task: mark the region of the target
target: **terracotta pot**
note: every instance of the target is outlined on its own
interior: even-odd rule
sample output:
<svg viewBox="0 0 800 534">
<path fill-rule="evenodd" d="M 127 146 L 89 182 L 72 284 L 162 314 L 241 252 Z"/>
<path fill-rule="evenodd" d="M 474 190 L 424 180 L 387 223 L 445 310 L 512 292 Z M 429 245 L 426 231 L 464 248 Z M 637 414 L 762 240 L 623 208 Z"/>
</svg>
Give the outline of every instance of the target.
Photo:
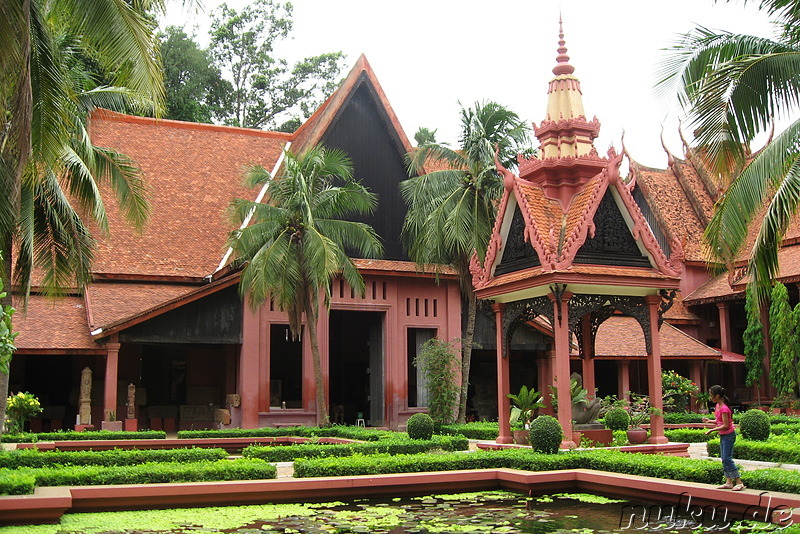
<svg viewBox="0 0 800 534">
<path fill-rule="evenodd" d="M 515 444 L 524 445 L 529 445 L 529 430 L 514 430 L 512 431 L 514 442 Z"/>
<path fill-rule="evenodd" d="M 647 430 L 639 427 L 627 430 L 627 439 L 630 444 L 642 444 L 646 442 L 647 438 Z"/>
</svg>

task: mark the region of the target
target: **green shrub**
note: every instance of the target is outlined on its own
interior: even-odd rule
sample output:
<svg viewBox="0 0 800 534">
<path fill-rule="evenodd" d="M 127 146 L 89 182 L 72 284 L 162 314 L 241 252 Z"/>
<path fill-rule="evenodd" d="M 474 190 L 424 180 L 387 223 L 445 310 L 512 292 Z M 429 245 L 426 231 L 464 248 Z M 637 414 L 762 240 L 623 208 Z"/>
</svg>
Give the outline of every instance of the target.
<svg viewBox="0 0 800 534">
<path fill-rule="evenodd" d="M 0 469 L 0 495 L 22 495 L 34 493 L 35 479 L 32 475 L 13 471 L 5 469 Z"/>
<path fill-rule="evenodd" d="M 228 454 L 224 449 L 212 448 L 185 448 L 181 449 L 147 450 L 143 449 L 132 449 L 128 450 L 120 449 L 101 451 L 41 451 L 34 449 L 27 449 L 0 451 L 0 468 L 9 468 L 14 469 L 26 467 L 37 468 L 59 465 L 82 465 L 113 466 L 134 465 L 150 462 L 174 462 L 189 463 L 203 461 L 213 461 L 227 458 Z"/>
<path fill-rule="evenodd" d="M 407 432 L 410 438 L 422 440 L 429 440 L 433 434 L 434 426 L 434 422 L 430 415 L 423 413 L 416 413 L 409 418 L 407 422 Z"/>
<path fill-rule="evenodd" d="M 439 425 L 453 423 L 455 409 L 459 399 L 461 385 L 457 373 L 460 368 L 460 356 L 461 352 L 459 346 L 460 340 L 455 340 L 448 342 L 435 338 L 431 338 L 423 344 L 413 363 L 418 367 L 427 384 L 428 398 L 428 406 L 432 419 Z"/>
<path fill-rule="evenodd" d="M 619 408 L 613 408 L 606 413 L 604 419 L 604 425 L 611 430 L 626 430 L 630 423 L 630 416 L 626 410 L 618 407 Z"/>
<path fill-rule="evenodd" d="M 36 486 L 62 486 L 161 483 L 210 481 L 270 479 L 276 477 L 277 471 L 275 466 L 264 461 L 252 459 L 237 459 L 209 462 L 179 463 L 148 463 L 136 465 L 107 467 L 103 466 L 62 466 L 47 468 L 27 468 L 18 470 L 17 473 L 34 477 Z"/>
<path fill-rule="evenodd" d="M 242 451 L 242 455 L 247 458 L 256 458 L 270 462 L 284 462 L 304 458 L 345 457 L 355 455 L 364 455 L 387 454 L 391 455 L 427 453 L 434 450 L 451 451 L 468 450 L 468 440 L 460 436 L 455 437 L 445 436 L 433 436 L 431 440 L 414 440 L 402 435 L 394 438 L 381 440 L 377 442 L 334 444 L 297 444 L 285 446 L 265 446 L 253 445 L 246 448 Z"/>
<path fill-rule="evenodd" d="M 460 435 L 469 439 L 484 440 L 495 440 L 499 434 L 499 426 L 497 422 L 491 422 L 482 421 L 462 424 L 441 425 L 436 432 L 445 435 Z"/>
<path fill-rule="evenodd" d="M 347 439 L 353 439 L 365 441 L 376 441 L 393 434 L 393 432 L 385 430 L 369 429 L 358 426 L 344 426 L 336 425 L 331 427 L 307 427 L 303 426 L 293 427 L 267 427 L 255 429 L 203 430 L 179 431 L 177 435 L 179 439 L 242 437 L 286 437 L 290 436 L 299 437 L 333 437 Z"/>
<path fill-rule="evenodd" d="M 750 409 L 745 412 L 740 419 L 739 426 L 742 436 L 747 439 L 763 441 L 769 439 L 770 429 L 770 420 L 766 413 L 757 409 Z"/>
<path fill-rule="evenodd" d="M 800 432 L 800 425 L 789 423 L 776 423 L 772 422 L 770 427 L 770 431 L 772 435 L 796 434 Z"/>
<path fill-rule="evenodd" d="M 557 453 L 563 440 L 563 432 L 558 420 L 551 416 L 547 415 L 542 415 L 533 420 L 530 426 L 529 441 L 534 451 L 542 452 L 548 454 Z"/>
<path fill-rule="evenodd" d="M 772 437 L 767 441 L 757 441 L 745 439 L 737 439 L 734 448 L 734 456 L 736 459 L 757 461 L 800 464 L 800 450 L 796 445 L 796 438 L 793 434 L 785 437 Z M 708 452 L 710 456 L 720 457 L 720 444 L 718 439 L 709 442 L 708 447 Z"/>
<path fill-rule="evenodd" d="M 667 429 L 663 432 L 670 442 L 685 443 L 693 443 L 706 442 L 715 437 L 706 433 L 706 430 L 702 429 Z"/>
<path fill-rule="evenodd" d="M 69 431 L 65 431 L 41 433 L 27 433 L 3 434 L 0 441 L 10 443 L 28 443 L 44 441 L 96 440 L 118 440 L 141 439 L 166 439 L 166 432 L 162 431 L 124 431 L 116 432 L 104 430 L 98 431 L 87 431 L 81 432 Z"/>
<path fill-rule="evenodd" d="M 668 412 L 663 414 L 664 424 L 685 424 L 694 423 L 713 422 L 713 416 L 710 420 L 708 416 L 700 414 L 688 412 Z"/>
</svg>

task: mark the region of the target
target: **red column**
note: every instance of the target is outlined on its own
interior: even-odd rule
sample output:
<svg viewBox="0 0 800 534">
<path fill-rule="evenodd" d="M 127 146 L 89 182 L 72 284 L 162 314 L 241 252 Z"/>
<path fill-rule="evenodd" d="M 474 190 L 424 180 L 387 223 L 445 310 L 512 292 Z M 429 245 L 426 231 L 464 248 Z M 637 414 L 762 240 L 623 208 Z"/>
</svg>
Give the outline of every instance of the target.
<svg viewBox="0 0 800 534">
<path fill-rule="evenodd" d="M 630 360 L 620 360 L 617 362 L 618 382 L 618 398 L 621 400 L 630 400 L 628 393 L 630 390 Z"/>
<path fill-rule="evenodd" d="M 118 341 L 118 336 L 114 334 L 106 345 L 107 354 L 106 355 L 105 380 L 104 385 L 104 412 L 103 421 L 109 420 L 109 412 L 114 412 L 116 415 L 117 407 L 118 360 L 119 352 L 121 345 Z"/>
<path fill-rule="evenodd" d="M 661 300 L 659 295 L 650 295 L 645 298 L 648 308 L 650 320 L 651 352 L 648 356 L 648 372 L 649 394 L 651 407 L 663 413 L 657 415 L 651 413 L 650 424 L 651 435 L 648 441 L 652 443 L 667 443 L 668 439 L 664 435 L 662 384 L 661 352 L 658 320 L 659 316 L 658 311 Z"/>
<path fill-rule="evenodd" d="M 725 351 L 731 351 L 731 330 L 730 325 L 729 302 L 719 302 L 717 304 L 719 319 L 720 337 L 721 349 Z"/>
<path fill-rule="evenodd" d="M 510 392 L 510 378 L 509 357 L 504 353 L 503 346 L 503 313 L 505 305 L 501 303 L 494 303 L 492 307 L 495 314 L 496 330 L 496 351 L 497 373 L 497 399 L 499 428 L 498 443 L 513 443 L 509 420 L 510 412 L 510 399 L 507 397 Z"/>
<path fill-rule="evenodd" d="M 568 302 L 573 294 L 565 291 L 560 297 L 550 293 L 548 296 L 554 304 L 554 331 L 555 359 L 553 372 L 554 376 L 554 383 L 557 388 L 557 399 L 558 403 L 557 416 L 558 420 L 561 425 L 564 436 L 561 448 L 571 448 L 576 445 L 572 440 L 572 419 L 570 381 L 570 335 L 568 317 Z"/>
<path fill-rule="evenodd" d="M 241 423 L 243 428 L 257 428 L 259 424 L 259 385 L 260 371 L 261 323 L 259 311 L 252 311 L 246 298 L 243 300 L 243 308 L 242 342 L 240 356 L 238 388 L 241 401 Z"/>
<path fill-rule="evenodd" d="M 701 360 L 692 360 L 690 367 L 690 378 L 695 384 L 699 389 L 699 393 L 705 392 L 706 390 L 702 382 L 701 367 Z M 696 397 L 692 397 L 691 402 L 691 406 L 696 410 L 699 406 Z"/>
</svg>

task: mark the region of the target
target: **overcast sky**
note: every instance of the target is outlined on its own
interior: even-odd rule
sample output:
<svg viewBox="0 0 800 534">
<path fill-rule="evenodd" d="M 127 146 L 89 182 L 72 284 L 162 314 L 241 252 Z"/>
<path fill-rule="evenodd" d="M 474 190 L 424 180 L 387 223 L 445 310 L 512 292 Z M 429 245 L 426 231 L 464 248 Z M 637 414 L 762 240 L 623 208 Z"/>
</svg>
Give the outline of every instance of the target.
<svg viewBox="0 0 800 534">
<path fill-rule="evenodd" d="M 364 52 L 411 142 L 419 126 L 438 129 L 437 141 L 458 143 L 460 101 L 465 107 L 477 101 L 494 100 L 508 107 L 530 122 L 540 123 L 545 114 L 548 84 L 556 58 L 559 12 L 562 16 L 568 56 L 581 82 L 587 119 L 596 116 L 601 124 L 600 138 L 594 144 L 602 155 L 612 144 L 620 151 L 623 130 L 628 151 L 640 164 L 666 168 L 666 156 L 661 146 L 661 127 L 669 150 L 682 155 L 678 126 L 679 110 L 657 95 L 653 88 L 658 67 L 676 36 L 698 25 L 740 33 L 768 36 L 773 32 L 766 15 L 740 3 L 715 3 L 711 0 L 564 0 L 560 3 L 535 0 L 404 0 L 294 0 L 294 37 L 286 46 L 286 56 L 296 58 L 339 50 L 346 54 L 349 68 Z M 204 0 L 204 12 L 192 13 L 173 1 L 163 24 L 185 25 L 188 33 L 196 26 L 197 40 L 206 45 L 210 13 L 221 1 Z M 248 1 L 230 0 L 228 6 L 240 8 Z"/>
</svg>

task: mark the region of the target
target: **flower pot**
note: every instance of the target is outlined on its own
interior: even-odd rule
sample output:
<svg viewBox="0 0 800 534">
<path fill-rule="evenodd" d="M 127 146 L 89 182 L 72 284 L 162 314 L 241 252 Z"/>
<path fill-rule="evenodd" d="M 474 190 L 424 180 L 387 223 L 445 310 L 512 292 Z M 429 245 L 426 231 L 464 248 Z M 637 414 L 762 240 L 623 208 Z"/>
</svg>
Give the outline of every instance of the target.
<svg viewBox="0 0 800 534">
<path fill-rule="evenodd" d="M 512 431 L 514 443 L 521 445 L 529 445 L 529 430 L 523 430 L 514 430 Z"/>
<path fill-rule="evenodd" d="M 648 433 L 646 429 L 640 428 L 638 427 L 627 430 L 627 439 L 630 444 L 642 444 L 646 442 Z"/>
</svg>

